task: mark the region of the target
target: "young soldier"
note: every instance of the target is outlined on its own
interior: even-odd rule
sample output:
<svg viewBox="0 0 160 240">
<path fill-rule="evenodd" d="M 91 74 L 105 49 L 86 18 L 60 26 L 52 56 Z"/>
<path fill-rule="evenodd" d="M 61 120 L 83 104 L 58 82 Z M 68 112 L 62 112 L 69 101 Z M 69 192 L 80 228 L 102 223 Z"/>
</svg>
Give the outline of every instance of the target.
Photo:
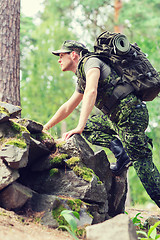
<svg viewBox="0 0 160 240">
<path fill-rule="evenodd" d="M 62 49 L 51 52 L 55 55 L 59 56 L 59 61 L 62 71 L 71 71 L 75 73 L 78 78 L 76 90 L 68 101 L 64 103 L 44 127 L 44 130 L 47 130 L 66 118 L 79 104 L 82 100 L 82 106 L 78 124 L 76 128 L 71 130 L 63 135 L 64 140 L 67 140 L 72 134 L 83 134 L 87 140 L 94 144 L 109 148 L 114 153 L 117 160 L 116 164 L 112 167 L 112 171 L 118 174 L 126 167 L 130 165 L 130 159 L 137 173 L 137 174 L 150 197 L 160 208 L 160 175 L 156 167 L 152 161 L 151 140 L 146 136 L 145 131 L 148 125 L 148 112 L 145 104 L 132 93 L 124 94 L 124 97 L 113 107 L 109 113 L 105 111 L 105 100 L 111 96 L 114 88 L 112 82 L 118 77 L 115 71 L 108 65 L 96 57 L 94 56 L 88 58 L 81 61 L 79 55 L 82 50 L 86 52 L 86 47 L 82 44 L 72 40 L 63 42 Z M 106 114 L 93 116 L 87 121 L 94 105 Z M 125 151 L 123 147 L 122 142 L 125 148 Z"/>
</svg>

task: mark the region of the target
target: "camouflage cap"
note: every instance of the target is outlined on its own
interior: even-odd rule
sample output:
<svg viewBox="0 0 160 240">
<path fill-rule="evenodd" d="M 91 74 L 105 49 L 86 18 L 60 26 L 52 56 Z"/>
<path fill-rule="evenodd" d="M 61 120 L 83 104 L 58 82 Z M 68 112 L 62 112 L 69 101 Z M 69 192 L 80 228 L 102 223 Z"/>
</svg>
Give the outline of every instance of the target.
<svg viewBox="0 0 160 240">
<path fill-rule="evenodd" d="M 64 42 L 61 48 L 61 49 L 54 51 L 52 51 L 52 54 L 59 56 L 60 53 L 69 53 L 75 50 L 76 52 L 76 49 L 82 51 L 80 50 L 87 49 L 86 46 L 81 43 L 74 40 L 68 40 Z"/>
</svg>

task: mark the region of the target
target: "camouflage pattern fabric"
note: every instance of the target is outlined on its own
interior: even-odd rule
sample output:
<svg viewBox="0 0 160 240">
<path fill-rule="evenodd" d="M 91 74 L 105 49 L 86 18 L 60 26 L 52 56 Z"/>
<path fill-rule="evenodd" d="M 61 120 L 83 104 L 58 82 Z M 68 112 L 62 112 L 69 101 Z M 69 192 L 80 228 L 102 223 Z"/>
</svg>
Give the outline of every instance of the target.
<svg viewBox="0 0 160 240">
<path fill-rule="evenodd" d="M 145 104 L 133 94 L 129 94 L 127 97 L 120 101 L 120 103 L 114 110 L 114 119 L 112 122 L 107 115 L 94 115 L 89 119 L 83 132 L 83 136 L 90 142 L 93 144 L 109 148 L 110 142 L 118 137 L 122 142 L 124 147 L 132 162 L 137 174 L 141 181 L 148 194 L 150 195 L 151 199 L 155 201 L 160 208 L 160 175 L 156 167 L 152 161 L 152 146 L 151 139 L 149 139 L 145 133 L 146 127 L 147 129 L 149 119 L 148 115 L 148 111 Z"/>
<path fill-rule="evenodd" d="M 53 51 L 52 52 L 53 54 L 59 56 L 60 53 L 69 53 L 73 51 L 78 51 L 78 52 L 82 50 L 86 50 L 89 51 L 85 48 L 87 47 L 81 43 L 74 40 L 66 40 L 62 45 L 61 49 Z"/>
</svg>

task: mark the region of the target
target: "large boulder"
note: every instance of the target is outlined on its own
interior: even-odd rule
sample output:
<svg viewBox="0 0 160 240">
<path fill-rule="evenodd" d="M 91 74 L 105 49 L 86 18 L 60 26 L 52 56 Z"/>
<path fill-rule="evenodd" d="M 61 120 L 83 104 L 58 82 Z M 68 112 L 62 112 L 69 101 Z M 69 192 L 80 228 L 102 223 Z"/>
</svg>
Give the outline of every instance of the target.
<svg viewBox="0 0 160 240">
<path fill-rule="evenodd" d="M 28 119 L 22 118 L 24 119 L 17 119 L 17 123 L 18 123 L 23 126 L 27 128 L 27 129 L 31 134 L 40 133 L 41 133 L 43 129 L 43 125 L 35 121 Z"/>
<path fill-rule="evenodd" d="M 112 174 L 107 156 L 104 150 L 95 153 L 80 134 L 76 134 L 71 137 L 65 142 L 57 143 L 51 135 L 42 131 L 43 125 L 31 120 L 18 118 L 21 108 L 1 103 L 0 130 L 0 136 L 1 140 L 0 145 L 0 199 L 1 197 L 0 206 L 5 208 L 15 210 L 19 209 L 23 210 L 30 208 L 34 211 L 43 211 L 42 223 L 52 227 L 57 227 L 59 224 L 55 214 L 55 210 L 60 215 L 60 210 L 65 209 L 75 210 L 80 213 L 80 226 L 94 224 L 102 222 L 124 212 L 127 189 L 127 176 L 125 170 L 119 177 Z M 77 210 L 77 201 L 81 203 Z M 72 205 L 67 203 L 72 200 Z"/>
<path fill-rule="evenodd" d="M 18 115 L 21 111 L 22 110 L 21 107 L 13 105 L 14 104 L 10 104 L 6 102 L 0 102 L 1 113 L 2 111 L 3 113 L 3 111 L 8 113 L 8 114 L 10 118 L 14 118 L 18 116 Z"/>
<path fill-rule="evenodd" d="M 6 187 L 10 184 L 17 180 L 19 177 L 20 176 L 17 170 L 12 169 L 6 166 L 7 165 L 3 163 L 2 159 L 0 159 L 0 190 L 4 189 Z"/>
<path fill-rule="evenodd" d="M 138 240 L 138 238 L 136 233 L 136 229 L 131 220 L 128 216 L 124 214 L 120 214 L 109 220 L 105 221 L 102 223 L 96 224 L 91 226 L 87 226 L 86 229 L 86 236 L 87 240 L 112 240 L 110 239 L 117 240 Z"/>
<path fill-rule="evenodd" d="M 13 183 L 7 187 L 1 192 L 0 193 L 0 200 L 1 206 L 8 210 L 15 209 L 19 209 L 24 206 L 25 203 L 31 198 L 32 198 L 32 193 L 31 189 L 28 188 L 18 183 L 15 182 Z"/>
<path fill-rule="evenodd" d="M 70 210 L 76 211 L 78 212 L 80 216 L 80 220 L 77 220 L 77 224 L 80 228 L 86 225 L 91 225 L 93 221 L 93 219 L 89 213 L 88 212 L 88 208 L 86 204 L 82 201 L 78 199 L 79 200 L 70 197 L 68 198 L 64 196 L 60 197 L 54 195 L 40 194 L 34 192 L 32 198 L 28 201 L 28 205 L 32 208 L 33 211 L 38 212 L 43 212 L 43 215 L 41 219 L 41 223 L 44 225 L 48 225 L 50 227 L 54 228 L 58 226 L 59 224 L 59 215 L 61 211 L 65 209 Z"/>
<path fill-rule="evenodd" d="M 28 160 L 28 150 L 26 146 L 21 148 L 11 144 L 9 144 L 2 147 L 0 153 L 0 158 L 5 162 L 6 162 L 9 167 L 13 169 L 17 169 L 22 168 L 27 166 Z"/>
</svg>

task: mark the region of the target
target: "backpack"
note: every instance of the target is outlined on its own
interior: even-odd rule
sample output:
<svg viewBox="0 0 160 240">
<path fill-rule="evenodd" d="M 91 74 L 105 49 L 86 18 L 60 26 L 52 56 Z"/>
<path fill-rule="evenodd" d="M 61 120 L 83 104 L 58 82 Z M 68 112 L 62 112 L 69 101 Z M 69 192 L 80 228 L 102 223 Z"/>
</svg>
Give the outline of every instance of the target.
<svg viewBox="0 0 160 240">
<path fill-rule="evenodd" d="M 120 77 L 117 80 L 115 84 L 115 88 L 120 84 L 126 87 L 126 92 L 133 92 L 143 101 L 152 101 L 156 97 L 157 97 L 160 91 L 160 77 L 158 72 L 154 68 L 149 61 L 146 56 L 141 50 L 136 43 L 130 44 L 126 36 L 122 34 L 118 33 L 113 33 L 106 31 L 99 35 L 96 39 L 94 46 L 94 54 L 105 62 L 111 65 Z M 120 96 L 119 90 L 117 88 L 117 96 Z"/>
</svg>

